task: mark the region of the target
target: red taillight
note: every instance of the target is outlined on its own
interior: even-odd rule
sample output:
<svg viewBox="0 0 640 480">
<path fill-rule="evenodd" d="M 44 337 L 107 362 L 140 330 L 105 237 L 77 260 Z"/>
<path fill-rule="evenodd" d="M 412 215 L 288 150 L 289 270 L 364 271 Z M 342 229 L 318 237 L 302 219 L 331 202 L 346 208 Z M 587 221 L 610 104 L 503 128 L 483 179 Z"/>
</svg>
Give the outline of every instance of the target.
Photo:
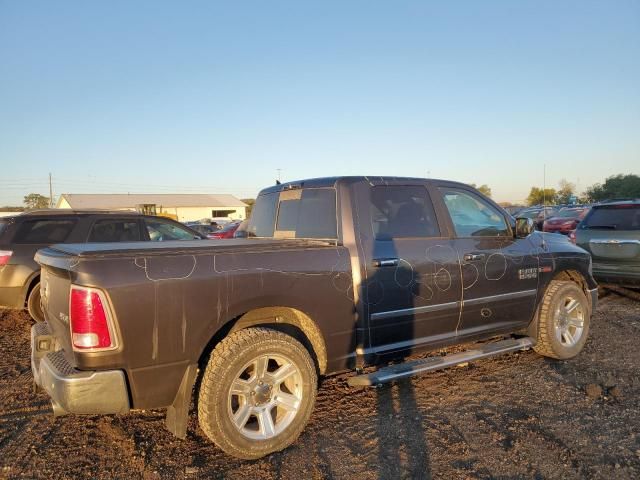
<svg viewBox="0 0 640 480">
<path fill-rule="evenodd" d="M 110 322 L 106 304 L 106 299 L 102 293 L 94 289 L 72 286 L 70 296 L 70 320 L 73 348 L 79 350 L 111 349 L 116 346 L 110 326 Z"/>
<path fill-rule="evenodd" d="M 0 267 L 6 265 L 9 261 L 11 257 L 13 252 L 11 251 L 0 250 Z"/>
<path fill-rule="evenodd" d="M 568 238 L 571 243 L 576 244 L 576 236 L 575 229 L 568 234 Z"/>
</svg>

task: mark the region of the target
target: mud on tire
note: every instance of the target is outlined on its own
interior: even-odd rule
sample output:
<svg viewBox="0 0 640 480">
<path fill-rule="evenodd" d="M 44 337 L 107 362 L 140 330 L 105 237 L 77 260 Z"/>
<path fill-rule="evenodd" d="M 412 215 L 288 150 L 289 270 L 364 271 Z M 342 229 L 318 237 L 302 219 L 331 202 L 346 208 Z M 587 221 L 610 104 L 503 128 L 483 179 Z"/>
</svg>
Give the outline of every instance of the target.
<svg viewBox="0 0 640 480">
<path fill-rule="evenodd" d="M 255 459 L 285 448 L 293 443 L 304 429 L 314 407 L 317 390 L 317 376 L 315 364 L 306 348 L 294 338 L 281 332 L 266 328 L 248 328 L 231 334 L 217 345 L 212 353 L 202 379 L 198 400 L 198 413 L 199 423 L 206 436 L 228 454 L 245 459 Z"/>
<path fill-rule="evenodd" d="M 539 307 L 537 318 L 537 341 L 534 350 L 541 355 L 557 359 L 567 359 L 576 356 L 582 349 L 588 337 L 590 317 L 590 308 L 586 295 L 579 285 L 571 281 L 552 280 L 548 286 Z"/>
</svg>

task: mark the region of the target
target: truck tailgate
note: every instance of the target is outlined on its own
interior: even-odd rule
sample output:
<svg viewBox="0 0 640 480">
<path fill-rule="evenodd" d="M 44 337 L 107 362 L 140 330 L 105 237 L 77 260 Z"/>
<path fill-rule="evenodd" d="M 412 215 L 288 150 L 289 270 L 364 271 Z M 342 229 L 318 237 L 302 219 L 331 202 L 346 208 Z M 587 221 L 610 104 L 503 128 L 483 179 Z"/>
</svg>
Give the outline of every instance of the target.
<svg viewBox="0 0 640 480">
<path fill-rule="evenodd" d="M 44 316 L 60 348 L 64 350 L 68 361 L 73 364 L 73 352 L 72 348 L 69 321 L 69 293 L 71 282 L 69 269 L 75 260 L 72 256 L 66 255 L 48 249 L 44 251 L 39 251 L 36 255 L 36 260 L 41 266 L 41 299 Z"/>
</svg>

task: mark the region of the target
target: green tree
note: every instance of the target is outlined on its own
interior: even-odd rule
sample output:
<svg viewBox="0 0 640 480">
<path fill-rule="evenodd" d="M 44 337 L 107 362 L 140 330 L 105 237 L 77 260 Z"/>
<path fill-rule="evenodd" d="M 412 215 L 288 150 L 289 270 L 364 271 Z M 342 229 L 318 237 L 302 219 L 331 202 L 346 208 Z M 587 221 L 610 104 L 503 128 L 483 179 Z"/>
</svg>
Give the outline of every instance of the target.
<svg viewBox="0 0 640 480">
<path fill-rule="evenodd" d="M 488 197 L 491 197 L 492 194 L 491 189 L 488 185 L 484 184 L 477 187 L 475 183 L 471 183 L 470 186 L 477 189 L 479 192 Z"/>
<path fill-rule="evenodd" d="M 527 198 L 527 204 L 531 206 L 534 205 L 540 205 L 544 203 L 546 205 L 554 204 L 556 199 L 556 190 L 552 188 L 548 188 L 544 189 L 537 187 L 531 187 L 530 193 Z"/>
<path fill-rule="evenodd" d="M 23 202 L 27 209 L 32 209 L 49 208 L 49 198 L 39 194 L 35 193 L 31 193 L 23 197 Z"/>
<path fill-rule="evenodd" d="M 561 179 L 559 183 L 559 188 L 556 193 L 556 202 L 562 204 L 566 204 L 570 203 L 571 199 L 575 194 L 575 186 L 573 183 L 569 182 L 565 179 Z"/>
<path fill-rule="evenodd" d="M 585 194 L 588 200 L 593 202 L 617 198 L 640 198 L 640 176 L 632 174 L 619 174 L 617 175 L 608 177 L 602 185 L 598 183 L 593 185 L 586 190 Z"/>
</svg>

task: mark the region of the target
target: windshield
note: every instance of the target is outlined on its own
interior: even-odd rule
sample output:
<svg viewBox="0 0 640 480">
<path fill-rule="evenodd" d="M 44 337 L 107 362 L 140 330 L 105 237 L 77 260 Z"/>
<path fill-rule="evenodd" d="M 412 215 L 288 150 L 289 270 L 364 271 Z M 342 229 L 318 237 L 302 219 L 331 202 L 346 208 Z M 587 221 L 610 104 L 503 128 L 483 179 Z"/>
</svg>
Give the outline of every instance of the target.
<svg viewBox="0 0 640 480">
<path fill-rule="evenodd" d="M 563 218 L 579 218 L 582 214 L 585 211 L 582 209 L 566 209 L 568 210 L 563 210 L 558 213 L 557 213 L 556 217 Z"/>
<path fill-rule="evenodd" d="M 627 230 L 640 230 L 640 205 L 632 204 L 623 204 L 621 205 L 612 205 L 593 208 L 591 212 L 581 224 L 581 229 L 596 229 L 600 228 L 604 229 Z"/>
<path fill-rule="evenodd" d="M 237 228 L 240 222 L 235 221 L 231 221 L 233 222 L 230 222 L 220 230 L 218 231 L 221 232 L 228 232 Z"/>
<path fill-rule="evenodd" d="M 523 211 L 518 213 L 518 216 L 521 217 L 529 218 L 533 219 L 537 217 L 539 215 L 540 211 L 541 210 L 530 210 L 528 211 Z"/>
</svg>

